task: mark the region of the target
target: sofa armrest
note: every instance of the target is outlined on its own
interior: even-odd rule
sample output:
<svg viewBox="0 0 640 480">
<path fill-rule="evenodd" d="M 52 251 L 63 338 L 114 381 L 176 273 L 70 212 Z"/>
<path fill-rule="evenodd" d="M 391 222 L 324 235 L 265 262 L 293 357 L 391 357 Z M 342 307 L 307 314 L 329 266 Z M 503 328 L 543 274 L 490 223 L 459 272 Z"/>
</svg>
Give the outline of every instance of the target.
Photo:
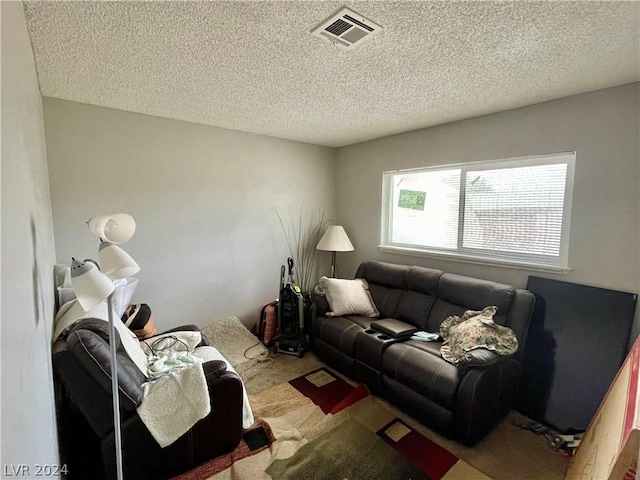
<svg viewBox="0 0 640 480">
<path fill-rule="evenodd" d="M 203 363 L 203 367 L 204 372 L 206 379 L 210 376 L 214 378 L 218 378 L 227 372 L 227 364 L 222 360 L 214 360 Z"/>
<path fill-rule="evenodd" d="M 317 294 L 317 292 L 314 296 L 314 302 L 316 306 L 316 316 L 324 316 L 330 311 L 330 307 L 328 303 L 327 299 L 325 295 Z"/>
<path fill-rule="evenodd" d="M 506 360 L 509 356 L 500 355 L 493 351 L 483 348 L 478 348 L 467 352 L 460 358 L 459 366 L 466 368 L 477 368 L 486 367 Z"/>
<path fill-rule="evenodd" d="M 527 290 L 520 289 L 516 289 L 516 293 L 509 308 L 508 321 L 506 325 L 513 330 L 517 338 L 519 347 L 517 352 L 514 355 L 515 358 L 521 359 L 524 354 L 524 350 L 526 343 L 526 339 L 535 306 L 536 299 L 534 294 Z"/>
<path fill-rule="evenodd" d="M 454 437 L 463 443 L 470 445 L 474 444 L 487 433 L 502 419 L 514 405 L 517 394 L 521 368 L 520 363 L 511 357 L 504 357 L 501 361 L 479 368 L 469 368 L 464 371 L 456 396 L 454 403 L 452 428 Z"/>
</svg>

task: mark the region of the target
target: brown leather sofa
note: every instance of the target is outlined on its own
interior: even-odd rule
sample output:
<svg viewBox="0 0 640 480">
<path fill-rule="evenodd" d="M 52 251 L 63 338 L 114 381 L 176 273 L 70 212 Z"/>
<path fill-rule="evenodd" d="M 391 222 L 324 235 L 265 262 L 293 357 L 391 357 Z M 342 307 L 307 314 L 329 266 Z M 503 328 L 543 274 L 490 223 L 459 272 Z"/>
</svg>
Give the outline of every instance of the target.
<svg viewBox="0 0 640 480">
<path fill-rule="evenodd" d="M 53 347 L 53 361 L 61 458 L 68 468 L 67 479 L 116 479 L 112 399 L 111 390 L 109 337 L 107 321 L 86 318 L 77 323 L 63 339 L 58 340 Z M 242 432 L 242 382 L 235 373 L 228 371 L 224 361 L 207 362 L 203 365 L 211 402 L 211 413 L 196 424 L 175 442 L 164 448 L 160 447 L 137 414 L 136 409 L 143 397 L 142 384 L 146 379 L 127 355 L 118 338 L 118 368 L 124 477 L 137 480 L 169 478 L 233 449 L 238 445 Z M 171 330 L 198 330 L 196 326 L 190 325 Z M 204 336 L 201 345 L 209 345 Z"/>
<path fill-rule="evenodd" d="M 363 262 L 354 276 L 367 280 L 372 298 L 380 314 L 380 318 L 369 318 L 357 315 L 334 317 L 323 316 L 329 307 L 321 296 L 318 300 L 318 314 L 313 323 L 313 348 L 319 357 L 342 373 L 367 384 L 373 393 L 381 395 L 429 427 L 468 445 L 473 445 L 494 427 L 515 403 L 520 376 L 522 354 L 535 300 L 531 292 L 495 282 L 446 273 L 439 270 L 379 262 Z M 450 315 L 462 316 L 466 310 L 479 310 L 492 305 L 499 307 L 494 322 L 511 328 L 517 336 L 519 348 L 512 356 L 501 356 L 487 349 L 470 350 L 457 367 L 446 361 L 440 355 L 441 341 L 425 342 L 409 339 L 416 330 L 437 333 L 441 323 Z"/>
</svg>

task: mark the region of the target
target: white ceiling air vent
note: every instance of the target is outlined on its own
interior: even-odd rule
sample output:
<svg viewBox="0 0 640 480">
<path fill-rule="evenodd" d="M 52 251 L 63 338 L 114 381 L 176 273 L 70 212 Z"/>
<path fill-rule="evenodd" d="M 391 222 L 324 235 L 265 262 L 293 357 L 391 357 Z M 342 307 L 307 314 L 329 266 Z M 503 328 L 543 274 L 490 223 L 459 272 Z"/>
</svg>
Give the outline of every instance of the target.
<svg viewBox="0 0 640 480">
<path fill-rule="evenodd" d="M 320 37 L 344 48 L 349 49 L 357 44 L 359 44 L 365 39 L 379 32 L 383 27 L 367 19 L 353 11 L 347 8 L 342 8 L 335 14 L 324 21 L 315 29 L 310 32 L 314 35 Z"/>
</svg>

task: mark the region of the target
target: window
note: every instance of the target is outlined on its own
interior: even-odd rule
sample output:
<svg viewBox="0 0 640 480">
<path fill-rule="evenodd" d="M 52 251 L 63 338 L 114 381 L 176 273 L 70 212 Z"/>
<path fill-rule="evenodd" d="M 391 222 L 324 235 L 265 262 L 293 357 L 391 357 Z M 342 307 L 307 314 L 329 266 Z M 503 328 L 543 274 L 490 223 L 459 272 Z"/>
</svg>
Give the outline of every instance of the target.
<svg viewBox="0 0 640 480">
<path fill-rule="evenodd" d="M 568 271 L 568 242 L 575 152 L 427 168 L 387 172 L 383 173 L 383 194 L 381 248 L 389 251 L 442 256 L 458 260 L 505 265 L 541 270 Z"/>
</svg>

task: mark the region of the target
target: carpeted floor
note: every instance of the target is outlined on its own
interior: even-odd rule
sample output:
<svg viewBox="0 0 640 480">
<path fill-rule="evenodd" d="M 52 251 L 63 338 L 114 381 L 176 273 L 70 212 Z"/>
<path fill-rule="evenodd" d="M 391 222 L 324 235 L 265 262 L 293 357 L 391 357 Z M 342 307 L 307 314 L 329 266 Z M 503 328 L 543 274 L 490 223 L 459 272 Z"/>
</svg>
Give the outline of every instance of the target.
<svg viewBox="0 0 640 480">
<path fill-rule="evenodd" d="M 303 445 L 292 457 L 274 460 L 267 469 L 266 473 L 277 479 L 310 479 L 314 478 L 341 479 L 386 480 L 391 479 L 432 480 L 424 472 L 401 456 L 392 448 L 356 420 L 349 418 L 324 433 L 314 440 Z"/>
<path fill-rule="evenodd" d="M 417 431 L 429 439 L 440 445 L 490 478 L 497 480 L 563 480 L 570 460 L 550 447 L 544 437 L 514 426 L 514 422 L 528 422 L 527 418 L 517 412 L 513 411 L 490 433 L 473 447 L 464 446 L 432 431 L 381 398 L 375 397 L 375 401 L 383 405 Z M 247 383 L 247 389 L 250 394 L 256 394 L 272 386 L 295 379 L 301 375 L 325 366 L 313 353 L 309 352 L 302 358 L 281 354 L 272 357 L 273 361 L 260 375 L 255 377 Z"/>
<path fill-rule="evenodd" d="M 435 443 L 460 461 L 446 473 L 445 479 L 468 480 L 485 479 L 504 480 L 560 480 L 564 477 L 569 460 L 549 446 L 544 437 L 514 426 L 513 421 L 528 421 L 521 415 L 513 411 L 486 437 L 472 448 L 458 444 L 428 429 L 381 398 L 361 394 L 356 403 L 341 412 L 335 412 L 341 406 L 321 403 L 326 400 L 310 399 L 311 392 L 299 393 L 305 389 L 297 385 L 297 389 L 289 382 L 303 375 L 327 367 L 308 351 L 303 358 L 283 354 L 271 355 L 271 361 L 261 366 L 260 373 L 247 380 L 246 384 L 255 417 L 266 422 L 275 441 L 261 449 L 248 452 L 231 454 L 231 466 L 211 475 L 183 476 L 183 480 L 231 480 L 285 478 L 303 478 L 296 473 L 287 477 L 285 459 L 295 458 L 296 453 L 304 454 L 309 447 L 303 448 L 329 432 L 347 415 L 359 422 L 355 429 L 363 425 L 371 432 L 378 432 L 395 418 L 426 441 Z M 328 369 L 345 383 L 353 386 L 353 382 Z"/>
<path fill-rule="evenodd" d="M 449 480 L 463 478 L 487 478 L 465 462 L 411 428 L 372 396 L 364 385 L 353 386 L 325 367 L 288 382 L 301 394 L 313 402 L 326 416 L 312 427 L 306 427 L 304 437 L 307 442 L 291 457 L 273 461 L 266 472 L 274 478 L 370 479 L 406 478 L 411 479 Z M 256 403 L 260 403 L 263 394 L 279 390 L 283 387 L 279 385 L 256 396 Z M 465 471 L 466 477 L 460 475 Z"/>
</svg>

